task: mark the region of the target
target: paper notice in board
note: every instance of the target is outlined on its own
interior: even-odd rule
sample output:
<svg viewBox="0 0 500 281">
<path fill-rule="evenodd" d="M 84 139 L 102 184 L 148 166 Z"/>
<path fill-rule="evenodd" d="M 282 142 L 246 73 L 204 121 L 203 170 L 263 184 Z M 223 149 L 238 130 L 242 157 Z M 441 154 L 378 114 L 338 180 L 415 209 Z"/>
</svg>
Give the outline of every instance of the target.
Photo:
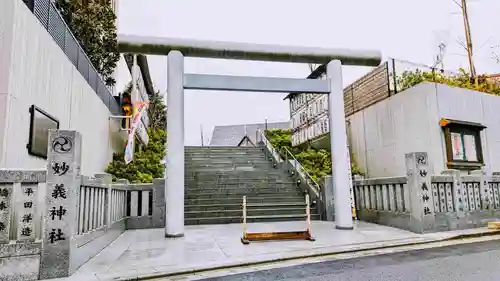
<svg viewBox="0 0 500 281">
<path fill-rule="evenodd" d="M 453 160 L 465 160 L 464 148 L 462 140 L 461 134 L 457 133 L 451 133 L 451 142 L 452 146 Z"/>
<path fill-rule="evenodd" d="M 475 140 L 475 136 L 471 135 L 464 135 L 464 144 L 465 152 L 467 159 L 467 161 L 478 161 L 477 157 L 477 153 Z"/>
</svg>

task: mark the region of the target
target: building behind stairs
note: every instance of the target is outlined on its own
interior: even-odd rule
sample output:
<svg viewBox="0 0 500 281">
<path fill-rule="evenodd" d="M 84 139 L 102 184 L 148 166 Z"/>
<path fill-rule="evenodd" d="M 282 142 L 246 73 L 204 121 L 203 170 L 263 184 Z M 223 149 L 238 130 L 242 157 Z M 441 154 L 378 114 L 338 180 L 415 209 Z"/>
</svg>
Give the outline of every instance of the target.
<svg viewBox="0 0 500 281">
<path fill-rule="evenodd" d="M 344 89 L 345 111 L 347 131 L 352 155 L 360 169 L 369 178 L 400 176 L 405 173 L 405 154 L 415 152 L 428 152 L 431 174 L 438 174 L 447 169 L 457 169 L 466 174 L 472 170 L 484 169 L 488 172 L 500 172 L 500 160 L 496 157 L 500 152 L 500 118 L 497 112 L 500 105 L 500 96 L 437 83 L 432 81 L 417 83 L 419 77 L 428 76 L 427 81 L 436 75 L 454 76 L 458 74 L 415 64 L 391 59 L 365 75 Z M 329 149 L 328 107 L 323 95 L 291 94 L 286 97 L 290 100 L 292 131 L 292 144 L 298 146 L 307 143 L 317 147 Z M 319 67 L 309 78 L 322 78 L 324 68 Z M 487 87 L 496 87 L 491 82 Z"/>
</svg>

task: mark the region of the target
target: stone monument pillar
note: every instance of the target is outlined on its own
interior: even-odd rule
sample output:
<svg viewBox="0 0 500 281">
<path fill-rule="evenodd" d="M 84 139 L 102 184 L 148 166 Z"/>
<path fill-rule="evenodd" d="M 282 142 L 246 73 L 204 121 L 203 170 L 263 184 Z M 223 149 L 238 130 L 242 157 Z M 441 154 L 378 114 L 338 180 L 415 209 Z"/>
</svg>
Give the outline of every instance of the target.
<svg viewBox="0 0 500 281">
<path fill-rule="evenodd" d="M 410 200 L 409 204 L 410 212 L 410 227 L 412 231 L 419 233 L 423 233 L 427 230 L 433 229 L 435 220 L 433 197 L 431 189 L 431 177 L 429 169 L 428 156 L 426 152 L 415 152 L 406 154 L 405 160 L 407 173 L 407 188 L 409 188 Z"/>
<path fill-rule="evenodd" d="M 75 249 L 76 245 L 74 240 L 72 240 L 72 236 L 77 234 L 79 202 L 79 198 L 81 179 L 80 171 L 81 163 L 81 137 L 79 133 L 75 131 L 57 130 L 50 130 L 49 134 L 47 168 L 46 192 L 45 199 L 44 224 L 44 231 L 42 235 L 43 243 L 40 266 L 40 279 L 45 279 L 63 277 L 69 276 L 76 270 L 72 253 Z"/>
</svg>

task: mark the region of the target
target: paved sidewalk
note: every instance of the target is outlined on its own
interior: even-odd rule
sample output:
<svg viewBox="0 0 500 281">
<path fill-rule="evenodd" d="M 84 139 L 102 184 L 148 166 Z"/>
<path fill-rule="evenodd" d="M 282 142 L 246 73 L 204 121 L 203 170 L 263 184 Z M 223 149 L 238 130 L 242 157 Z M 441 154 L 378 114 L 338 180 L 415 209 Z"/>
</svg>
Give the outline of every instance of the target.
<svg viewBox="0 0 500 281">
<path fill-rule="evenodd" d="M 304 241 L 287 241 L 252 243 L 248 245 L 241 244 L 240 239 L 242 232 L 242 224 L 190 226 L 186 226 L 185 237 L 174 239 L 164 239 L 164 229 L 135 230 L 127 231 L 95 257 L 85 264 L 72 277 L 55 280 L 79 281 L 134 280 L 140 277 L 186 273 L 199 270 L 271 261 L 370 249 L 439 241 L 462 235 L 466 235 L 491 231 L 485 228 L 461 231 L 444 232 L 420 235 L 394 228 L 363 222 L 357 222 L 354 230 L 336 230 L 333 222 L 313 221 L 311 226 L 316 242 Z M 281 223 L 258 223 L 248 224 L 248 232 L 267 231 L 281 231 L 302 230 L 305 226 L 305 222 L 283 222 Z"/>
</svg>

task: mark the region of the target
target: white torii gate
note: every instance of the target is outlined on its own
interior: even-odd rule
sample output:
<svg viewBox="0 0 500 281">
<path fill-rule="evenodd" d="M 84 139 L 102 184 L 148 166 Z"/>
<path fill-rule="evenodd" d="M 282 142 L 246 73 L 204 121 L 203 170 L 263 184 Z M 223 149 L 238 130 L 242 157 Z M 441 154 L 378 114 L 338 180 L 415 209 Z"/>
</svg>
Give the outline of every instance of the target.
<svg viewBox="0 0 500 281">
<path fill-rule="evenodd" d="M 167 82 L 167 157 L 165 189 L 166 208 L 165 221 L 165 237 L 183 237 L 184 231 L 184 89 L 298 93 L 309 93 L 329 94 L 329 116 L 332 163 L 332 176 L 334 191 L 334 204 L 337 229 L 353 229 L 350 194 L 351 180 L 351 171 L 345 123 L 342 75 L 342 65 L 377 66 L 381 61 L 381 52 L 372 50 L 358 50 L 255 44 L 167 38 L 120 35 L 118 39 L 120 52 L 160 55 L 168 55 Z M 199 74 L 184 74 L 184 56 L 196 57 L 305 63 L 327 64 L 326 80 L 236 76 Z"/>
</svg>

